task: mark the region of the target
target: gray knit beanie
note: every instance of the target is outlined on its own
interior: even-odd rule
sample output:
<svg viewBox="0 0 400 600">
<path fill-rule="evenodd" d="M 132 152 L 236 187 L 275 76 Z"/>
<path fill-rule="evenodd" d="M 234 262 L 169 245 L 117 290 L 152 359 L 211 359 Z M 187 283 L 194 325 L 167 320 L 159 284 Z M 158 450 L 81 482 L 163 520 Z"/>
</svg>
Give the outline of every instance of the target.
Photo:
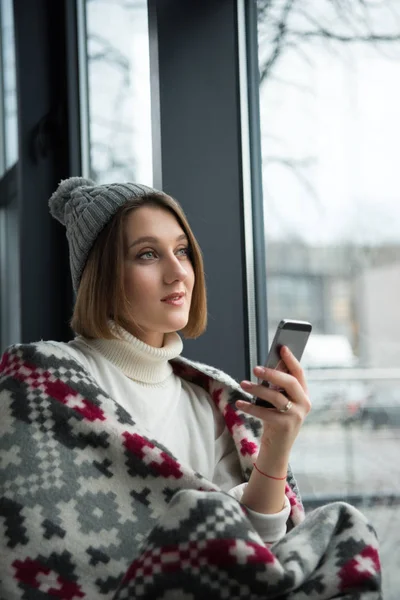
<svg viewBox="0 0 400 600">
<path fill-rule="evenodd" d="M 97 185 L 91 180 L 79 177 L 72 177 L 61 182 L 49 200 L 50 214 L 66 227 L 66 231 L 69 247 L 71 273 L 74 290 L 77 291 L 84 268 L 91 249 L 99 234 L 121 206 L 134 198 L 141 197 L 160 192 L 144 185 L 131 183 L 120 183 Z"/>
</svg>

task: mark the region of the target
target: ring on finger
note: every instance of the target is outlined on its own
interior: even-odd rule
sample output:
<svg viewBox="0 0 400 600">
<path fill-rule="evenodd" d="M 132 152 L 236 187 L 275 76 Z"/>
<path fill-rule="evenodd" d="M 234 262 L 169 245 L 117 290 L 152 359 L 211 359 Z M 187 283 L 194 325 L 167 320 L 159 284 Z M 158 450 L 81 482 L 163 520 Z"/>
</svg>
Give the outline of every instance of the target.
<svg viewBox="0 0 400 600">
<path fill-rule="evenodd" d="M 278 409 L 279 412 L 284 413 L 289 411 L 293 405 L 293 402 L 290 400 L 289 399 L 285 407 L 281 409 Z"/>
</svg>

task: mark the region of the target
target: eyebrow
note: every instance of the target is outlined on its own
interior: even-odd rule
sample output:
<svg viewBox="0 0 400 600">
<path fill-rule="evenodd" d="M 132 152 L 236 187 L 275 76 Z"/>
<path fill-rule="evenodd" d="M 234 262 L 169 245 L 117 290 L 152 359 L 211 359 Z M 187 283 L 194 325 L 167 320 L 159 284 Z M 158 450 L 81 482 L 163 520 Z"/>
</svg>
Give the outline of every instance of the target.
<svg viewBox="0 0 400 600">
<path fill-rule="evenodd" d="M 134 246 L 136 246 L 142 243 L 152 243 L 156 244 L 160 242 L 160 239 L 155 237 L 149 236 L 144 236 L 137 239 L 128 246 L 128 248 L 130 248 Z M 186 234 L 182 234 L 176 238 L 176 242 L 182 241 L 184 240 L 188 240 L 187 236 Z"/>
</svg>

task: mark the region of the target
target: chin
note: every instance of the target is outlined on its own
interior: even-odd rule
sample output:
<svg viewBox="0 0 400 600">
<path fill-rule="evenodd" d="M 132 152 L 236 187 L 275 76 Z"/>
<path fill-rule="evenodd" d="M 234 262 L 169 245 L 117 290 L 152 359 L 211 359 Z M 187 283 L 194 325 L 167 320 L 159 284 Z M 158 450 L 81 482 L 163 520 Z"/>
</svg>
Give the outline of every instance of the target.
<svg viewBox="0 0 400 600">
<path fill-rule="evenodd" d="M 188 322 L 188 318 L 186 316 L 185 318 L 181 317 L 183 318 L 178 318 L 169 320 L 168 324 L 166 324 L 165 332 L 176 332 L 181 330 L 186 326 Z"/>
</svg>

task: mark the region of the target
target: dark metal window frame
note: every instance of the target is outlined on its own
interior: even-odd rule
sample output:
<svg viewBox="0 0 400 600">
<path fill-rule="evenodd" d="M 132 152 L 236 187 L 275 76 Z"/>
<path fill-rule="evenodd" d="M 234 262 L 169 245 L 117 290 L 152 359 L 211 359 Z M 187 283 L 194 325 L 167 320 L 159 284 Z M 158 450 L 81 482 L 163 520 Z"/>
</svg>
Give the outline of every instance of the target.
<svg viewBox="0 0 400 600">
<path fill-rule="evenodd" d="M 59 181 L 80 169 L 79 113 L 74 104 L 74 99 L 79 97 L 74 90 L 77 86 L 78 64 L 76 57 L 76 27 L 73 4 L 66 0 L 55 2 L 48 0 L 14 0 L 14 12 L 19 156 L 16 164 L 0 182 L 7 226 L 7 250 L 5 276 L 7 284 L 2 291 L 3 323 L 8 322 L 7 331 L 3 330 L 1 340 L 2 346 L 17 342 L 29 342 L 41 339 L 68 339 L 71 335 L 68 324 L 72 305 L 72 290 L 68 270 L 68 254 L 64 229 L 50 217 L 47 202 Z"/>
</svg>

